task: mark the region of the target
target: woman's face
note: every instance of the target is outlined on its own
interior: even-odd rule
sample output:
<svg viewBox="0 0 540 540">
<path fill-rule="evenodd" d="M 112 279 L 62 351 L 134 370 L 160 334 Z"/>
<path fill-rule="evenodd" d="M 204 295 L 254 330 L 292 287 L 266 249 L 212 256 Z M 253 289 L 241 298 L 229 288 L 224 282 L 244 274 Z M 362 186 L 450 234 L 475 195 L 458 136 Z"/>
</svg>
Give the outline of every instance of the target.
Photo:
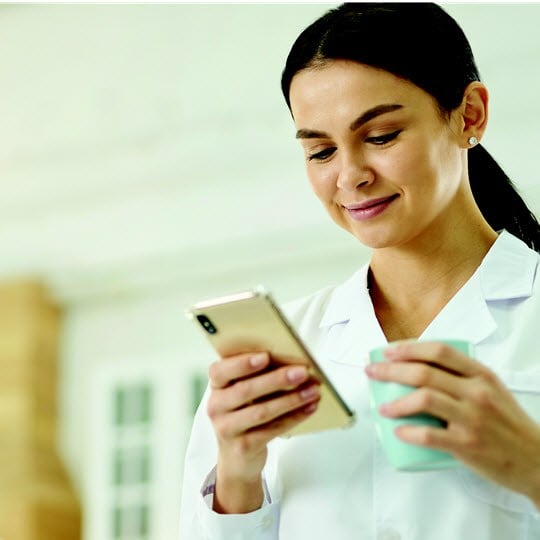
<svg viewBox="0 0 540 540">
<path fill-rule="evenodd" d="M 459 215 L 459 208 L 467 191 L 466 161 L 459 137 L 461 127 L 458 115 L 453 112 L 449 120 L 443 119 L 432 97 L 418 87 L 385 71 L 350 61 L 336 60 L 317 68 L 301 71 L 294 76 L 290 90 L 291 107 L 299 139 L 305 152 L 307 172 L 312 188 L 336 223 L 353 234 L 364 244 L 374 248 L 404 245 L 428 233 L 437 234 L 452 214 Z"/>
</svg>

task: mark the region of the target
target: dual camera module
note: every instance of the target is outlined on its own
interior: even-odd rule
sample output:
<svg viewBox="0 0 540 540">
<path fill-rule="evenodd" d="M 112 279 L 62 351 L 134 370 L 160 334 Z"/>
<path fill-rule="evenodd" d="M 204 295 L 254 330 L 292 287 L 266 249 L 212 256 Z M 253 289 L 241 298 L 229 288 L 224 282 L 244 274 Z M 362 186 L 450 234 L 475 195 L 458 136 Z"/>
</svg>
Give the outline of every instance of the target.
<svg viewBox="0 0 540 540">
<path fill-rule="evenodd" d="M 209 318 L 204 315 L 201 314 L 196 317 L 199 322 L 204 329 L 204 330 L 210 334 L 214 334 L 218 333 L 216 328 L 210 320 Z"/>
</svg>

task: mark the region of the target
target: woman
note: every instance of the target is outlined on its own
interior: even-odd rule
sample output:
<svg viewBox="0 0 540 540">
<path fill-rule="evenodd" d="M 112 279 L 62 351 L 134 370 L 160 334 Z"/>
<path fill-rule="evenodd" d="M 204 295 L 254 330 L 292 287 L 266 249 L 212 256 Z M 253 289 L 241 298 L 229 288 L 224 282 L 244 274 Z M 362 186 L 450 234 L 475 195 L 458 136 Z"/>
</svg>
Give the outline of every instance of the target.
<svg viewBox="0 0 540 540">
<path fill-rule="evenodd" d="M 479 143 L 487 126 L 488 94 L 479 77 L 468 42 L 454 20 L 435 4 L 346 4 L 321 17 L 300 35 L 289 54 L 281 84 L 306 158 L 307 173 L 314 191 L 336 223 L 373 250 L 369 264 L 345 283 L 289 305 L 288 315 L 358 417 L 354 428 L 285 439 L 277 438 L 316 410 L 319 396 L 301 365 L 268 372 L 269 354 L 241 355 L 211 365 L 209 389 L 196 419 L 187 457 L 181 523 L 182 539 L 334 539 L 481 540 L 540 539 L 540 337 L 536 330 L 540 314 L 540 278 L 536 278 L 539 259 L 540 227 L 505 175 Z M 450 452 L 461 464 L 455 468 L 424 473 L 401 473 L 390 468 L 382 454 L 369 413 L 367 377 L 419 387 L 415 392 L 380 409 L 391 418 L 423 412 L 445 419 L 446 428 L 403 427 L 395 433 L 401 440 Z M 366 352 L 389 341 L 421 338 L 394 348 L 388 364 L 364 368 Z M 474 359 L 437 343 L 437 338 L 466 339 L 477 346 Z M 262 404 L 252 401 L 284 389 L 290 389 Z"/>
</svg>

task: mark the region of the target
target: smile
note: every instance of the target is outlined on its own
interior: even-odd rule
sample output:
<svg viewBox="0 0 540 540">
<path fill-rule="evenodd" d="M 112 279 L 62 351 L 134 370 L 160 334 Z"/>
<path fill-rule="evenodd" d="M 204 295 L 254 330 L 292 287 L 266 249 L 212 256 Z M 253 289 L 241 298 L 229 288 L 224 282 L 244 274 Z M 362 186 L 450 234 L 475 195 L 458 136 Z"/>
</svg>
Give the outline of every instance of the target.
<svg viewBox="0 0 540 540">
<path fill-rule="evenodd" d="M 351 218 L 356 221 L 364 221 L 375 217 L 383 213 L 394 200 L 399 197 L 399 193 L 388 197 L 372 199 L 359 203 L 347 205 L 344 206 Z"/>
</svg>

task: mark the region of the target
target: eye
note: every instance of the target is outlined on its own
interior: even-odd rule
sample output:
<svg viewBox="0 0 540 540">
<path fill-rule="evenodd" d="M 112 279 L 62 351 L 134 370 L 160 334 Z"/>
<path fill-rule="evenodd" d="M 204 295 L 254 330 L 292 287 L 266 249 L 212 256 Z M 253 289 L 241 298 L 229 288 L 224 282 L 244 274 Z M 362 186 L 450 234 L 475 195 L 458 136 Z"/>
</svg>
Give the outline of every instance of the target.
<svg viewBox="0 0 540 540">
<path fill-rule="evenodd" d="M 396 138 L 401 132 L 401 130 L 396 130 L 396 131 L 386 134 L 378 136 L 370 137 L 366 138 L 366 142 L 379 146 L 382 146 L 390 142 Z"/>
<path fill-rule="evenodd" d="M 314 160 L 317 161 L 323 161 L 327 159 L 332 156 L 336 149 L 335 147 L 330 147 L 313 154 L 308 155 L 307 159 L 310 161 Z"/>
</svg>

